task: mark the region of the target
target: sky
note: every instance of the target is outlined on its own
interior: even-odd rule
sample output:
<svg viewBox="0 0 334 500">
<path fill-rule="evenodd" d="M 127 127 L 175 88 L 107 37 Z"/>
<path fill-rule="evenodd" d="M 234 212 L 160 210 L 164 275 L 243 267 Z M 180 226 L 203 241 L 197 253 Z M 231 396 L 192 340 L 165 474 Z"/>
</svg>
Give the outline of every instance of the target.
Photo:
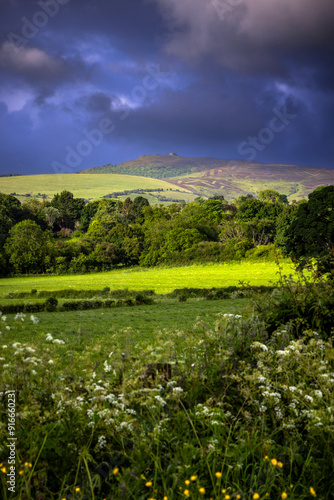
<svg viewBox="0 0 334 500">
<path fill-rule="evenodd" d="M 176 153 L 180 156 L 251 160 L 255 162 L 292 164 L 334 168 L 334 0 L 26 0 L 0 0 L 0 174 L 73 173 L 82 169 L 132 160 L 142 155 Z"/>
</svg>

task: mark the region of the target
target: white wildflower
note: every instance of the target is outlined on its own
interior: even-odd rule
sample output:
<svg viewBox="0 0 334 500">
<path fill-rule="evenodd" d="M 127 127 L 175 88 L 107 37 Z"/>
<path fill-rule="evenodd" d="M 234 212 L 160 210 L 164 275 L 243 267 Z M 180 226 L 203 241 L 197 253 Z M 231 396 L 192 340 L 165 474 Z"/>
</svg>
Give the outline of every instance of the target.
<svg viewBox="0 0 334 500">
<path fill-rule="evenodd" d="M 305 395 L 305 397 L 304 395 L 305 399 L 311 403 L 313 402 L 313 398 L 309 395 Z"/>
<path fill-rule="evenodd" d="M 97 446 L 102 449 L 106 447 L 106 442 L 107 444 L 106 438 L 105 436 L 101 436 L 98 438 L 98 442 Z"/>
<path fill-rule="evenodd" d="M 104 371 L 107 373 L 111 371 L 112 369 L 111 364 L 110 366 L 106 360 L 104 363 Z"/>
<path fill-rule="evenodd" d="M 20 342 L 16 342 L 12 344 L 12 347 L 16 349 L 22 344 Z"/>
<path fill-rule="evenodd" d="M 5 328 L 8 330 L 12 329 L 10 327 L 10 326 L 7 325 Z"/>
<path fill-rule="evenodd" d="M 39 322 L 39 320 L 36 316 L 32 315 L 31 314 L 30 318 L 34 325 L 37 325 Z"/>
<path fill-rule="evenodd" d="M 161 396 L 155 396 L 155 398 L 160 404 L 164 406 L 165 404 L 166 406 L 166 403 Z"/>
<path fill-rule="evenodd" d="M 54 344 L 63 345 L 66 343 L 62 340 L 58 339 L 55 339 L 51 342 Z"/>
<path fill-rule="evenodd" d="M 53 363 L 54 365 L 54 362 L 51 358 L 48 362 L 48 364 L 52 365 Z"/>
<path fill-rule="evenodd" d="M 2 322 L 3 321 L 6 321 L 7 317 L 7 315 L 6 317 L 5 315 L 1 317 Z"/>
<path fill-rule="evenodd" d="M 52 333 L 47 333 L 46 337 L 46 341 L 48 342 L 53 340 L 53 338 L 51 334 Z"/>
</svg>

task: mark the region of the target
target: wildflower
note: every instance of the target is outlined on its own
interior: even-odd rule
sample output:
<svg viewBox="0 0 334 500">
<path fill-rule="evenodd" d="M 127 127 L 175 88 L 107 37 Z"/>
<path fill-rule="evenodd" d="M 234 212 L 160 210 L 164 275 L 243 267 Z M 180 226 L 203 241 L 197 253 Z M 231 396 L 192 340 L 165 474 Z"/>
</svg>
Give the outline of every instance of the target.
<svg viewBox="0 0 334 500">
<path fill-rule="evenodd" d="M 266 460 L 270 459 L 269 458 L 267 455 L 263 458 Z"/>
<path fill-rule="evenodd" d="M 54 365 L 54 362 L 51 358 L 48 362 L 48 364 L 52 365 L 53 363 Z"/>
<path fill-rule="evenodd" d="M 273 466 L 276 466 L 278 462 L 277 463 L 277 459 L 273 458 L 272 460 L 271 458 L 271 462 Z"/>
<path fill-rule="evenodd" d="M 277 462 L 278 467 L 283 468 L 283 463 L 279 461 L 278 464 Z"/>
<path fill-rule="evenodd" d="M 185 480 L 185 484 L 188 486 L 190 483 L 190 481 L 189 480 Z"/>
<path fill-rule="evenodd" d="M 152 486 L 152 482 L 150 481 L 149 481 L 145 483 L 146 488 L 147 487 L 151 487 Z"/>
<path fill-rule="evenodd" d="M 226 493 L 226 489 L 222 489 L 222 492 L 223 494 Z"/>
<path fill-rule="evenodd" d="M 196 481 L 197 477 L 196 475 L 192 475 L 190 479 L 192 481 Z"/>
<path fill-rule="evenodd" d="M 80 492 L 80 487 L 76 487 L 75 490 L 75 492 Z"/>
<path fill-rule="evenodd" d="M 184 490 L 184 494 L 186 497 L 190 497 L 190 493 L 188 489 L 186 489 Z"/>
<path fill-rule="evenodd" d="M 53 339 L 52 335 L 50 334 L 52 333 L 47 333 L 46 338 L 47 343 L 48 341 L 52 341 Z"/>
<path fill-rule="evenodd" d="M 284 491 L 281 496 L 282 500 L 286 500 L 287 496 L 287 495 Z"/>
<path fill-rule="evenodd" d="M 220 472 L 216 472 L 215 475 L 217 478 L 221 478 L 222 477 L 222 473 Z"/>
<path fill-rule="evenodd" d="M 2 316 L 1 319 L 2 321 L 6 321 L 7 317 L 6 316 Z"/>
<path fill-rule="evenodd" d="M 253 500 L 258 500 L 260 497 L 258 493 L 254 493 L 253 496 Z"/>
<path fill-rule="evenodd" d="M 316 497 L 316 493 L 313 487 L 310 487 L 310 492 L 312 496 Z"/>
<path fill-rule="evenodd" d="M 36 316 L 32 315 L 31 314 L 30 318 L 34 325 L 37 325 L 39 322 L 38 318 Z"/>
<path fill-rule="evenodd" d="M 169 497 L 165 496 L 164 495 L 163 500 L 168 500 L 168 498 Z"/>
<path fill-rule="evenodd" d="M 20 470 L 19 473 L 19 475 L 22 475 L 24 471 L 22 470 Z"/>
<path fill-rule="evenodd" d="M 224 500 L 230 500 L 230 495 L 226 494 L 224 498 L 226 499 Z"/>
<path fill-rule="evenodd" d="M 199 489 L 199 493 L 204 494 L 205 494 L 205 489 L 206 488 L 202 487 L 200 488 Z"/>
<path fill-rule="evenodd" d="M 115 475 L 119 472 L 119 468 L 117 467 L 116 466 L 113 470 L 113 474 Z"/>
<path fill-rule="evenodd" d="M 236 497 L 237 500 L 240 500 L 241 499 L 241 495 L 239 493 Z"/>
<path fill-rule="evenodd" d="M 7 471 L 5 467 L 3 467 L 2 469 L 1 467 L 1 472 L 3 472 L 5 474 Z"/>
</svg>

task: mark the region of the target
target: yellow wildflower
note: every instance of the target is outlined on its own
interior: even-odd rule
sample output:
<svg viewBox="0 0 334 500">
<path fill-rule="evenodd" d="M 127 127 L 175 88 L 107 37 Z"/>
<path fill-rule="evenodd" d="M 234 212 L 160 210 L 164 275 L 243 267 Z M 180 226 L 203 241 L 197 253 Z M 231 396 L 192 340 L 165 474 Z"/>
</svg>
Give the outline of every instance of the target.
<svg viewBox="0 0 334 500">
<path fill-rule="evenodd" d="M 283 492 L 281 496 L 282 500 L 286 500 L 288 495 L 284 492 Z"/>
<path fill-rule="evenodd" d="M 80 492 L 80 487 L 76 487 L 75 490 L 75 492 Z"/>
<path fill-rule="evenodd" d="M 152 486 L 152 482 L 150 481 L 149 481 L 145 483 L 146 488 L 147 487 L 151 487 Z"/>
<path fill-rule="evenodd" d="M 310 492 L 312 496 L 316 497 L 316 493 L 313 487 L 310 487 Z"/>
<path fill-rule="evenodd" d="M 253 496 L 253 500 L 258 500 L 260 497 L 261 496 L 257 493 L 254 493 Z"/>
<path fill-rule="evenodd" d="M 278 467 L 283 468 L 283 463 L 281 462 L 279 462 L 277 463 Z"/>
<path fill-rule="evenodd" d="M 192 480 L 190 481 L 196 481 L 197 477 L 197 475 L 192 475 L 190 479 Z"/>
<path fill-rule="evenodd" d="M 274 458 L 272 459 L 271 460 L 272 465 L 276 466 L 278 462 L 277 463 L 277 459 Z"/>
<path fill-rule="evenodd" d="M 5 467 L 3 467 L 2 469 L 1 467 L 1 472 L 6 473 L 7 471 Z"/>
<path fill-rule="evenodd" d="M 230 500 L 231 496 L 230 498 L 230 495 L 226 494 L 228 495 L 225 495 L 225 500 Z"/>
<path fill-rule="evenodd" d="M 215 475 L 217 478 L 221 478 L 222 477 L 222 473 L 220 472 L 216 472 Z"/>
<path fill-rule="evenodd" d="M 185 480 L 185 484 L 188 486 L 190 484 L 190 480 Z"/>
<path fill-rule="evenodd" d="M 184 490 L 184 494 L 186 497 L 190 497 L 190 493 L 188 489 L 186 489 Z"/>
<path fill-rule="evenodd" d="M 119 468 L 117 467 L 116 466 L 113 470 L 113 474 L 115 475 L 119 472 Z"/>
<path fill-rule="evenodd" d="M 199 493 L 204 494 L 205 494 L 205 489 L 206 488 L 202 487 L 200 488 L 199 489 Z"/>
</svg>

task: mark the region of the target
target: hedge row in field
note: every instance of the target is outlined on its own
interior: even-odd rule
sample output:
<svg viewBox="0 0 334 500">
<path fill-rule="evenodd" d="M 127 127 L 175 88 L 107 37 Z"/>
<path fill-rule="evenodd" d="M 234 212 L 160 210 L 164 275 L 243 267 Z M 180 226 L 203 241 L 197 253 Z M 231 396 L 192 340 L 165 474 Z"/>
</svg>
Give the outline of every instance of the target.
<svg viewBox="0 0 334 500">
<path fill-rule="evenodd" d="M 145 304 L 153 304 L 154 302 L 152 298 L 143 294 L 138 293 L 133 297 L 126 297 L 122 299 L 114 300 L 116 299 L 96 299 L 68 300 L 59 304 L 57 299 L 50 297 L 45 302 L 41 303 L 27 304 L 23 303 L 11 304 L 1 306 L 1 312 L 5 314 L 12 314 L 25 312 L 26 313 L 33 313 L 46 311 L 49 312 L 95 309 L 128 306 L 133 306 Z"/>
</svg>

